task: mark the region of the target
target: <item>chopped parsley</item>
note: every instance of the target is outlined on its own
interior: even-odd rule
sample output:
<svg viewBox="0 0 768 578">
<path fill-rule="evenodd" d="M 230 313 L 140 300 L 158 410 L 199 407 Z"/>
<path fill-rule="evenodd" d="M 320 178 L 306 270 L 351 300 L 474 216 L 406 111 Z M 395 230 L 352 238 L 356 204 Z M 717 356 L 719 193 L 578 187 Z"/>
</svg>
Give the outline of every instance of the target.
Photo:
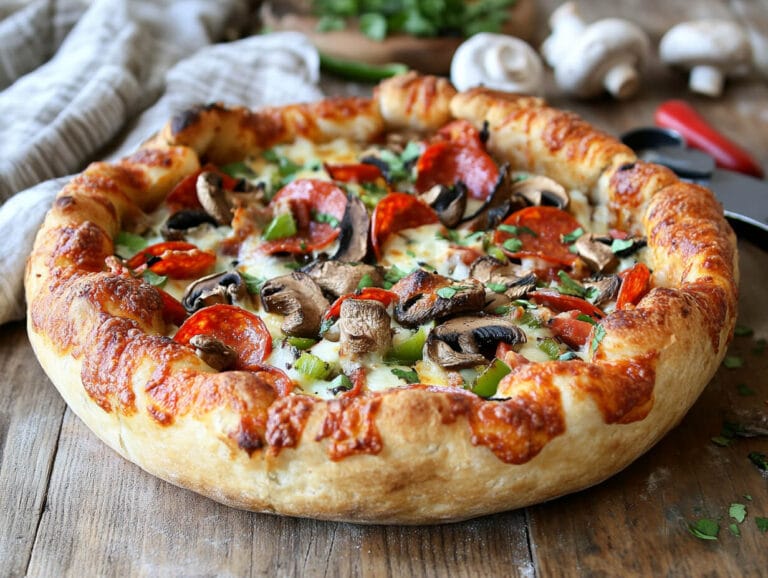
<svg viewBox="0 0 768 578">
<path fill-rule="evenodd" d="M 504 293 L 507 289 L 507 285 L 503 283 L 487 282 L 489 283 L 485 283 L 486 287 L 490 289 L 496 293 Z"/>
<path fill-rule="evenodd" d="M 528 227 L 524 226 L 517 226 L 505 224 L 501 224 L 496 228 L 500 231 L 505 232 L 512 235 L 518 236 L 521 234 L 527 234 L 537 238 L 538 234 L 536 232 Z"/>
<path fill-rule="evenodd" d="M 340 224 L 339 220 L 334 216 L 330 214 L 326 213 L 316 212 L 312 212 L 312 220 L 318 223 L 325 223 L 335 228 L 339 226 Z"/>
<path fill-rule="evenodd" d="M 366 273 L 361 278 L 358 284 L 357 288 L 362 289 L 374 286 L 374 282 L 370 274 Z"/>
<path fill-rule="evenodd" d="M 740 536 L 741 534 L 740 530 L 737 524 L 733 523 L 730 523 L 728 527 L 728 528 L 732 535 L 736 536 Z"/>
<path fill-rule="evenodd" d="M 509 238 L 504 241 L 502 245 L 504 249 L 513 253 L 518 252 L 522 248 L 523 244 L 521 240 L 516 238 Z"/>
<path fill-rule="evenodd" d="M 631 239 L 613 239 L 610 247 L 612 252 L 616 254 L 626 250 L 632 247 L 635 242 Z"/>
<path fill-rule="evenodd" d="M 245 284 L 247 292 L 252 295 L 257 295 L 260 291 L 262 286 L 266 281 L 266 279 L 258 277 L 248 273 L 240 271 L 239 273 Z"/>
<path fill-rule="evenodd" d="M 689 532 L 696 537 L 703 540 L 717 540 L 717 536 L 719 532 L 720 527 L 717 521 L 709 518 L 701 518 L 688 525 Z"/>
<path fill-rule="evenodd" d="M 114 239 L 115 249 L 115 253 L 120 257 L 126 259 L 131 257 L 147 247 L 148 241 L 139 235 L 123 231 L 120 231 Z"/>
<path fill-rule="evenodd" d="M 604 338 L 606 334 L 604 327 L 600 324 L 595 325 L 593 338 L 590 345 L 590 350 L 592 353 L 596 352 L 597 348 Z"/>
<path fill-rule="evenodd" d="M 392 368 L 391 373 L 397 377 L 403 380 L 407 383 L 412 384 L 419 383 L 419 377 L 416 371 L 412 369 L 410 370 L 406 370 L 398 368 Z"/>
<path fill-rule="evenodd" d="M 735 369 L 740 368 L 744 366 L 744 361 L 741 357 L 733 355 L 729 355 L 724 358 L 723 362 L 723 366 L 728 369 Z"/>
<path fill-rule="evenodd" d="M 519 319 L 519 321 L 521 324 L 533 329 L 541 328 L 541 323 L 539 319 L 534 316 L 530 311 L 525 311 Z"/>
<path fill-rule="evenodd" d="M 759 469 L 764 472 L 768 471 L 768 455 L 757 452 L 750 452 L 748 455 L 749 460 Z"/>
<path fill-rule="evenodd" d="M 586 288 L 582 285 L 573 279 L 564 271 L 560 270 L 557 274 L 560 280 L 560 284 L 556 288 L 559 293 L 566 295 L 579 297 L 583 299 L 591 299 L 595 297 L 599 291 L 595 287 Z"/>
<path fill-rule="evenodd" d="M 453 287 L 442 287 L 435 292 L 440 297 L 446 299 L 450 299 L 458 293 L 458 289 Z"/>
<path fill-rule="evenodd" d="M 738 503 L 732 503 L 729 508 L 729 516 L 734 519 L 739 523 L 742 523 L 745 519 L 747 514 L 745 505 Z"/>
<path fill-rule="evenodd" d="M 597 322 L 594 318 L 589 315 L 584 314 L 580 314 L 577 316 L 577 320 L 583 321 L 588 323 L 592 325 L 596 325 L 598 323 Z"/>
<path fill-rule="evenodd" d="M 386 270 L 384 276 L 384 282 L 383 286 L 385 289 L 389 289 L 396 283 L 400 280 L 409 274 L 395 265 L 394 265 Z"/>
<path fill-rule="evenodd" d="M 145 269 L 142 273 L 142 278 L 147 281 L 150 285 L 158 287 L 163 287 L 166 283 L 169 277 L 159 275 L 155 273 L 149 269 Z"/>
<path fill-rule="evenodd" d="M 756 517 L 755 519 L 756 525 L 759 531 L 763 533 L 764 533 L 768 532 L 768 517 Z"/>
<path fill-rule="evenodd" d="M 561 236 L 561 241 L 565 244 L 569 244 L 573 243 L 586 232 L 580 227 L 567 234 Z"/>
<path fill-rule="evenodd" d="M 748 337 L 753 336 L 754 332 L 752 328 L 741 324 L 736 324 L 734 331 L 734 335 L 740 337 Z"/>
</svg>

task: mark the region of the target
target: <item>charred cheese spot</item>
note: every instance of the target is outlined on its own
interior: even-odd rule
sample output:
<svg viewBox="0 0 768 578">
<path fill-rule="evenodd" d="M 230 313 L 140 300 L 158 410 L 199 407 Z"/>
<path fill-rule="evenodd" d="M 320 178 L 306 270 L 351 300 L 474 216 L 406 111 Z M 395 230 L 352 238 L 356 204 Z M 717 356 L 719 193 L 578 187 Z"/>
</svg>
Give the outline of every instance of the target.
<svg viewBox="0 0 768 578">
<path fill-rule="evenodd" d="M 360 453 L 377 454 L 382 450 L 382 440 L 375 423 L 375 417 L 381 404 L 381 396 L 336 399 L 327 402 L 327 413 L 315 441 L 331 438 L 328 449 L 329 456 L 332 460 L 337 461 L 351 455 Z"/>
<path fill-rule="evenodd" d="M 271 455 L 278 456 L 282 449 L 296 447 L 301 439 L 307 421 L 317 402 L 314 398 L 302 395 L 295 395 L 280 399 L 270 407 L 265 438 L 269 445 Z"/>
</svg>

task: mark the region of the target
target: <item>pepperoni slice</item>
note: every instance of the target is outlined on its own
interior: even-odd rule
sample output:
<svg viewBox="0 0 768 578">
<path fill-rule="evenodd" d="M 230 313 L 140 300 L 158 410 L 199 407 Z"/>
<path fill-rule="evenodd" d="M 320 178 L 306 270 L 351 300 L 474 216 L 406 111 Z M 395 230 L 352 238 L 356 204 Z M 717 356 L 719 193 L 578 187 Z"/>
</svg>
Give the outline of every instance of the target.
<svg viewBox="0 0 768 578">
<path fill-rule="evenodd" d="M 325 168 L 333 180 L 344 182 L 351 182 L 366 183 L 373 182 L 384 176 L 381 171 L 376 165 L 362 163 L 348 164 L 329 164 L 325 163 Z"/>
<path fill-rule="evenodd" d="M 281 189 L 269 203 L 274 215 L 288 208 L 296 221 L 298 231 L 294 236 L 263 242 L 259 249 L 266 254 L 285 252 L 295 254 L 304 254 L 325 247 L 336 239 L 340 233 L 339 226 L 344 216 L 347 203 L 347 196 L 343 189 L 331 182 L 314 179 L 296 179 Z M 318 218 L 335 221 L 335 223 L 319 222 Z"/>
<path fill-rule="evenodd" d="M 256 315 L 237 306 L 225 304 L 216 304 L 202 309 L 193 314 L 183 323 L 174 337 L 175 342 L 188 344 L 192 337 L 199 334 L 203 334 L 213 337 L 235 350 L 237 357 L 233 369 L 242 370 L 264 371 L 263 361 L 270 354 L 272 347 L 272 339 L 263 321 Z"/>
<path fill-rule="evenodd" d="M 555 316 L 549 320 L 548 325 L 555 336 L 563 342 L 572 348 L 577 349 L 585 345 L 588 341 L 592 331 L 593 326 L 591 323 L 576 318 L 575 311 L 570 314 L 566 314 Z"/>
<path fill-rule="evenodd" d="M 417 175 L 415 187 L 418 192 L 424 192 L 436 185 L 452 186 L 461 181 L 467 188 L 470 195 L 474 198 L 484 200 L 492 193 L 499 178 L 499 170 L 495 162 L 482 148 L 475 146 L 469 146 L 454 142 L 445 141 L 435 143 L 429 146 L 419 158 L 417 165 Z"/>
<path fill-rule="evenodd" d="M 622 283 L 617 297 L 616 306 L 617 309 L 623 309 L 630 305 L 636 305 L 640 300 L 650 289 L 650 280 L 651 274 L 649 269 L 644 263 L 636 263 L 632 268 L 621 273 Z"/>
<path fill-rule="evenodd" d="M 529 293 L 530 300 L 538 304 L 544 305 L 556 311 L 560 312 L 577 311 L 593 317 L 597 319 L 601 318 L 605 315 L 599 308 L 582 298 L 575 296 L 561 294 L 555 290 L 541 289 Z"/>
<path fill-rule="evenodd" d="M 166 203 L 170 208 L 172 213 L 184 209 L 203 209 L 198 199 L 196 185 L 198 177 L 201 172 L 215 172 L 222 178 L 222 185 L 225 190 L 233 190 L 237 184 L 237 180 L 229 175 L 219 171 L 214 165 L 208 164 L 184 178 L 174 187 L 166 197 Z"/>
<path fill-rule="evenodd" d="M 163 308 L 162 315 L 165 322 L 178 326 L 181 326 L 187 317 L 187 312 L 179 301 L 162 289 L 158 287 L 154 287 L 160 294 L 163 301 Z"/>
<path fill-rule="evenodd" d="M 495 231 L 493 241 L 501 247 L 511 258 L 534 257 L 563 266 L 573 266 L 578 256 L 569 251 L 569 246 L 561 240 L 562 236 L 570 233 L 580 227 L 579 223 L 572 215 L 556 207 L 544 206 L 530 206 L 513 213 L 501 224 L 520 228 L 517 238 L 522 244 L 513 251 L 504 247 L 504 242 L 513 237 L 511 233 L 500 228 Z"/>
<path fill-rule="evenodd" d="M 387 195 L 378 203 L 373 213 L 371 221 L 371 243 L 377 259 L 381 259 L 381 251 L 386 240 L 393 234 L 406 229 L 439 222 L 437 215 L 433 209 L 415 197 L 405 193 L 394 192 Z"/>
<path fill-rule="evenodd" d="M 397 299 L 397 295 L 391 291 L 374 287 L 368 287 L 361 290 L 341 296 L 336 299 L 324 316 L 324 319 L 334 319 L 339 317 L 342 303 L 349 299 L 375 300 L 380 302 L 387 306 Z"/>
<path fill-rule="evenodd" d="M 148 264 L 148 268 L 154 273 L 177 279 L 186 279 L 199 277 L 208 271 L 216 262 L 216 255 L 211 252 L 200 250 L 193 244 L 181 241 L 167 241 L 151 245 L 138 252 L 127 261 L 125 265 L 134 270 L 143 265 Z"/>
<path fill-rule="evenodd" d="M 255 368 L 249 369 L 263 380 L 270 384 L 277 393 L 279 397 L 284 397 L 290 394 L 293 390 L 295 386 L 295 382 L 282 370 L 272 365 L 265 364 Z"/>
</svg>

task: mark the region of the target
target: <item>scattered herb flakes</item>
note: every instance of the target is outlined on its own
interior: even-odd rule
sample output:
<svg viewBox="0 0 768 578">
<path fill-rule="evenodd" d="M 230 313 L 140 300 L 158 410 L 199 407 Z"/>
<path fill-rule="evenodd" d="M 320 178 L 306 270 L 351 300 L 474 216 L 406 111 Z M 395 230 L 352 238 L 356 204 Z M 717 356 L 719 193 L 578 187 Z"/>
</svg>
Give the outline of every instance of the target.
<svg viewBox="0 0 768 578">
<path fill-rule="evenodd" d="M 391 373 L 397 377 L 405 381 L 409 384 L 415 384 L 420 382 L 419 377 L 416 371 L 412 369 L 410 370 L 406 370 L 398 368 L 391 369 Z"/>
<path fill-rule="evenodd" d="M 737 536 L 737 537 L 741 535 L 739 527 L 734 523 L 730 523 L 728 527 L 728 528 L 732 535 Z"/>
<path fill-rule="evenodd" d="M 560 270 L 557 274 L 561 283 L 556 288 L 559 293 L 566 295 L 574 296 L 586 299 L 591 299 L 599 292 L 595 287 L 586 288 L 572 278 L 564 271 Z"/>
<path fill-rule="evenodd" d="M 736 324 L 734 331 L 734 335 L 740 337 L 748 337 L 753 336 L 754 332 L 752 328 L 741 324 Z"/>
<path fill-rule="evenodd" d="M 326 213 L 318 212 L 313 212 L 312 216 L 312 220 L 318 223 L 325 223 L 329 225 L 334 228 L 339 227 L 340 223 L 338 219 L 334 216 L 330 214 Z"/>
<path fill-rule="evenodd" d="M 496 293 L 504 293 L 507 289 L 507 285 L 503 283 L 488 282 L 487 284 L 486 282 L 486 287 L 490 289 Z"/>
<path fill-rule="evenodd" d="M 362 289 L 374 286 L 374 282 L 370 274 L 366 273 L 361 278 L 358 284 L 357 288 Z"/>
<path fill-rule="evenodd" d="M 141 236 L 123 231 L 120 231 L 114 239 L 115 249 L 115 253 L 119 256 L 126 259 L 131 257 L 148 246 L 148 241 Z"/>
<path fill-rule="evenodd" d="M 746 494 L 743 496 L 745 500 L 750 501 L 752 501 L 752 496 L 750 494 Z"/>
<path fill-rule="evenodd" d="M 715 444 L 721 447 L 727 447 L 731 445 L 733 439 L 721 435 L 717 436 L 711 438 L 711 441 Z"/>
<path fill-rule="evenodd" d="M 610 248 L 613 253 L 619 253 L 628 249 L 632 247 L 634 243 L 634 241 L 630 239 L 614 239 L 611 244 Z"/>
<path fill-rule="evenodd" d="M 597 324 L 594 329 L 593 338 L 590 345 L 590 350 L 594 353 L 597 349 L 600 343 L 604 339 L 606 332 L 604 328 L 601 324 Z"/>
<path fill-rule="evenodd" d="M 744 361 L 741 357 L 733 355 L 727 355 L 723 361 L 723 366 L 728 369 L 735 369 L 740 368 L 744 366 Z"/>
<path fill-rule="evenodd" d="M 580 314 L 577 316 L 577 320 L 583 321 L 588 323 L 592 325 L 596 325 L 597 321 L 592 317 L 588 315 L 584 314 Z"/>
<path fill-rule="evenodd" d="M 266 279 L 258 277 L 248 273 L 240 271 L 239 273 L 245 284 L 246 289 L 249 294 L 254 295 L 260 294 L 259 293 L 262 285 L 265 283 Z"/>
<path fill-rule="evenodd" d="M 761 533 L 768 533 L 768 517 L 755 517 L 756 526 Z"/>
<path fill-rule="evenodd" d="M 757 393 L 747 385 L 748 384 L 740 383 L 737 386 L 738 394 L 742 396 L 753 396 Z"/>
<path fill-rule="evenodd" d="M 509 313 L 512 309 L 512 307 L 510 306 L 500 306 L 493 309 L 492 313 L 496 315 L 505 315 Z"/>
<path fill-rule="evenodd" d="M 496 228 L 500 231 L 513 235 L 517 236 L 523 234 L 527 234 L 537 238 L 538 234 L 536 232 L 528 227 L 524 226 L 517 226 L 505 224 L 501 224 Z"/>
<path fill-rule="evenodd" d="M 745 520 L 747 514 L 745 505 L 738 503 L 732 503 L 729 508 L 729 516 L 735 520 L 740 524 Z"/>
<path fill-rule="evenodd" d="M 457 288 L 449 287 L 442 287 L 435 292 L 440 297 L 446 299 L 450 299 L 455 296 L 458 292 Z"/>
<path fill-rule="evenodd" d="M 757 452 L 750 452 L 748 455 L 749 460 L 759 469 L 762 471 L 768 471 L 768 455 Z"/>
<path fill-rule="evenodd" d="M 142 273 L 142 278 L 147 281 L 150 285 L 162 288 L 166 283 L 169 277 L 159 275 L 155 273 L 149 269 L 145 269 Z"/>
<path fill-rule="evenodd" d="M 703 540 L 716 540 L 720 529 L 719 523 L 715 520 L 707 518 L 701 518 L 688 525 L 689 532 L 696 537 Z"/>
<path fill-rule="evenodd" d="M 569 244 L 573 243 L 580 237 L 585 234 L 583 228 L 580 227 L 567 234 L 561 236 L 561 241 L 565 244 Z"/>
<path fill-rule="evenodd" d="M 384 275 L 384 287 L 388 289 L 393 285 L 403 278 L 409 274 L 395 265 L 394 265 L 388 269 L 387 269 Z"/>
<path fill-rule="evenodd" d="M 521 240 L 516 238 L 509 238 L 504 241 L 502 245 L 504 249 L 513 253 L 517 252 L 521 249 L 523 245 Z"/>
<path fill-rule="evenodd" d="M 536 329 L 541 327 L 541 321 L 537 318 L 529 311 L 525 311 L 519 319 L 520 324 L 524 325 L 532 329 Z"/>
</svg>

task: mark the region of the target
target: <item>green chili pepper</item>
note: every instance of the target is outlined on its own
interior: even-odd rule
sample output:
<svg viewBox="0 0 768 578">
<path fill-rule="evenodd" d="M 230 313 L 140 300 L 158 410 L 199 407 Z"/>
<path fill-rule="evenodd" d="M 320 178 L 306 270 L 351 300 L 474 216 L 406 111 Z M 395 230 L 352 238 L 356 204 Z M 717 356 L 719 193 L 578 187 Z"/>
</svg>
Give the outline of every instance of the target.
<svg viewBox="0 0 768 578">
<path fill-rule="evenodd" d="M 472 392 L 481 397 L 487 398 L 493 396 L 496 392 L 501 379 L 511 372 L 511 368 L 501 359 L 495 358 L 491 364 L 477 377 L 472 387 Z"/>
<path fill-rule="evenodd" d="M 421 327 L 418 331 L 399 342 L 393 343 L 393 347 L 386 353 L 385 360 L 389 362 L 395 362 L 405 364 L 409 364 L 422 359 L 422 352 L 427 336 L 428 331 L 425 327 Z"/>
<path fill-rule="evenodd" d="M 331 368 L 329 363 L 310 353 L 304 352 L 296 361 L 294 366 L 297 371 L 311 378 L 323 380 L 327 379 L 331 373 Z"/>
<path fill-rule="evenodd" d="M 391 63 L 379 65 L 374 65 L 352 60 L 337 58 L 321 53 L 320 58 L 321 70 L 328 73 L 349 79 L 365 82 L 377 82 L 386 78 L 407 72 L 409 69 L 407 65 L 400 63 Z"/>
<path fill-rule="evenodd" d="M 275 217 L 268 225 L 263 234 L 263 239 L 269 241 L 290 237 L 296 234 L 297 230 L 296 224 L 293 216 L 289 213 L 284 213 Z"/>
<path fill-rule="evenodd" d="M 287 342 L 294 347 L 300 350 L 305 350 L 310 348 L 317 342 L 315 339 L 290 336 L 286 338 Z"/>
</svg>

